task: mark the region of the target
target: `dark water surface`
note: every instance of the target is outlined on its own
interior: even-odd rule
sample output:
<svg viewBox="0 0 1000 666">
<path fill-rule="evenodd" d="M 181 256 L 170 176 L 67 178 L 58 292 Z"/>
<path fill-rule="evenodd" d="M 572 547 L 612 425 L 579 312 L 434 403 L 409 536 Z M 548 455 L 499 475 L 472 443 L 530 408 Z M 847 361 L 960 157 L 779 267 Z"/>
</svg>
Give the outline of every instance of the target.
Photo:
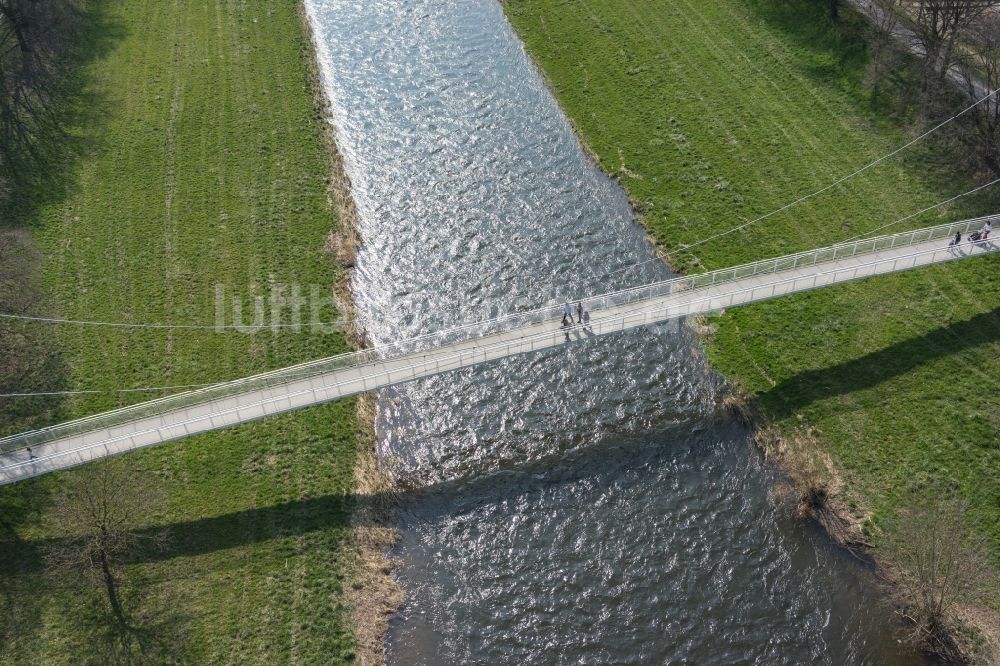
<svg viewBox="0 0 1000 666">
<path fill-rule="evenodd" d="M 727 420 L 717 406 L 719 387 L 687 326 L 674 322 L 408 384 L 380 395 L 378 425 L 380 458 L 413 487 L 397 516 L 402 530 L 399 578 L 409 600 L 389 635 L 389 661 L 400 664 L 503 663 L 914 663 L 914 655 L 901 654 L 860 566 L 769 496 L 774 474 L 756 455 L 745 429 Z M 664 278 L 668 271 L 655 261 L 620 270 L 653 257 L 621 189 L 592 166 L 494 0 L 306 0 L 341 148 L 353 184 L 363 241 L 353 282 L 357 305 L 372 342 L 385 342 L 563 298 Z"/>
</svg>

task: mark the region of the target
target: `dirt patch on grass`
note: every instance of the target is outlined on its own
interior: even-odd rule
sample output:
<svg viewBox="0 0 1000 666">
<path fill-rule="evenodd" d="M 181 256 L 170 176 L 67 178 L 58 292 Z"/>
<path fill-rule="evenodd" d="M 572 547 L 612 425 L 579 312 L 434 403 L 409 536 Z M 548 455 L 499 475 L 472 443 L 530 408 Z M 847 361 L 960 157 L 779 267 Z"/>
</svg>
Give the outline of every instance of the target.
<svg viewBox="0 0 1000 666">
<path fill-rule="evenodd" d="M 970 658 L 971 663 L 992 664 L 1000 664 L 1000 613 L 988 608 L 969 606 L 963 606 L 958 609 L 958 619 L 964 624 L 975 629 L 977 635 L 971 639 L 974 644 L 974 651 Z"/>
<path fill-rule="evenodd" d="M 868 513 L 852 510 L 844 498 L 845 484 L 828 452 L 820 444 L 818 434 L 812 427 L 806 427 L 792 435 L 782 434 L 775 425 L 764 424 L 755 427 L 754 441 L 768 459 L 775 463 L 784 475 L 784 485 L 777 490 L 792 496 L 796 504 L 796 514 L 801 518 L 810 518 L 816 520 L 838 544 L 855 551 L 872 546 L 865 535 L 864 527 L 869 517 Z M 751 414 L 752 408 L 742 407 Z"/>
</svg>

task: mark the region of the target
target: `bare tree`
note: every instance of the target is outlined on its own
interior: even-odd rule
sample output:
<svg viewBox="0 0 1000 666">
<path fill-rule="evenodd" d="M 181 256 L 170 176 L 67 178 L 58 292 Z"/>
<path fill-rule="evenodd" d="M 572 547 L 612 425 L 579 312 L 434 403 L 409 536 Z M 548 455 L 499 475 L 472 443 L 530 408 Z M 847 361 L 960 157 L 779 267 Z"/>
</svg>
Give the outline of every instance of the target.
<svg viewBox="0 0 1000 666">
<path fill-rule="evenodd" d="M 997 593 L 997 578 L 989 560 L 986 541 L 966 528 L 967 518 L 965 506 L 954 500 L 939 496 L 923 497 L 915 496 L 908 510 L 901 512 L 897 527 L 888 533 L 882 545 L 883 554 L 891 567 L 892 589 L 898 612 L 908 623 L 910 630 L 905 638 L 908 642 L 928 651 L 951 657 L 959 656 L 957 647 L 951 638 L 959 606 L 984 601 Z"/>
<path fill-rule="evenodd" d="M 954 63 L 956 48 L 962 33 L 991 7 L 1000 5 L 1000 0 L 915 0 L 916 25 L 915 30 L 923 48 L 925 56 L 922 80 L 922 92 L 925 99 L 945 81 Z"/>
<path fill-rule="evenodd" d="M 127 620 L 120 593 L 125 574 L 124 564 L 129 556 L 134 554 L 141 541 L 151 541 L 145 547 L 163 547 L 161 532 L 139 532 L 136 528 L 140 522 L 161 509 L 162 496 L 141 479 L 137 471 L 123 460 L 116 458 L 103 463 L 87 466 L 70 475 L 61 495 L 57 498 L 50 514 L 53 525 L 64 537 L 53 542 L 47 550 L 48 570 L 55 575 L 80 574 L 104 591 L 112 613 L 121 625 Z"/>
<path fill-rule="evenodd" d="M 962 59 L 962 72 L 970 97 L 980 99 L 990 92 L 1000 89 L 1000 13 L 990 12 L 985 15 L 969 29 L 966 52 Z M 987 100 L 976 109 L 973 117 L 977 136 L 976 144 L 984 161 L 995 170 L 1000 171 L 1000 93 Z"/>
<path fill-rule="evenodd" d="M 881 80 L 887 55 L 893 52 L 892 45 L 896 38 L 896 32 L 905 0 L 870 0 L 869 5 L 871 9 L 870 16 L 873 32 L 871 60 L 872 64 L 871 77 L 872 84 L 876 91 Z"/>
</svg>

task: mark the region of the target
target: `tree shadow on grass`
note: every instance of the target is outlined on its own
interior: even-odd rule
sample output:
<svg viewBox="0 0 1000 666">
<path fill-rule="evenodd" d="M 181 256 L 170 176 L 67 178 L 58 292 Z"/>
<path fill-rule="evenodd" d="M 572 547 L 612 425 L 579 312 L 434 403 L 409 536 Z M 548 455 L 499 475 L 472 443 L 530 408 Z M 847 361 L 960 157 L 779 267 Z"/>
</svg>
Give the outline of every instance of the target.
<svg viewBox="0 0 1000 666">
<path fill-rule="evenodd" d="M 44 556 L 54 545 L 52 538 L 21 538 L 13 528 L 0 531 L 0 659 L 17 652 L 19 644 L 30 645 L 37 635 L 47 635 L 45 612 L 59 611 L 61 625 L 74 628 L 66 637 L 76 645 L 69 647 L 83 663 L 181 663 L 185 660 L 191 616 L 185 613 L 185 599 L 176 597 L 170 584 L 153 593 L 158 570 L 130 569 L 123 579 L 122 598 L 126 619 L 122 623 L 111 614 L 104 593 L 84 576 L 47 575 Z M 335 494 L 152 527 L 139 531 L 142 537 L 167 537 L 166 546 L 156 544 L 157 539 L 139 539 L 139 546 L 130 555 L 128 564 L 138 565 L 214 553 L 350 526 L 353 509 L 363 502 L 385 502 L 385 498 Z M 32 482 L 1 489 L 0 515 L 13 525 L 33 524 L 44 511 Z"/>
<path fill-rule="evenodd" d="M 47 121 L 32 128 L 33 140 L 29 146 L 6 146 L 7 197 L 0 199 L 0 229 L 30 228 L 36 225 L 36 216 L 39 209 L 50 203 L 61 201 L 73 192 L 75 184 L 75 166 L 79 159 L 100 147 L 99 132 L 93 131 L 101 126 L 108 115 L 108 102 L 91 84 L 88 68 L 90 64 L 105 57 L 126 34 L 124 24 L 109 15 L 107 1 L 97 0 L 74 12 L 71 24 L 61 27 L 71 32 L 63 58 L 58 81 L 50 82 L 52 93 L 46 111 Z"/>
<path fill-rule="evenodd" d="M 186 652 L 186 637 L 189 618 L 179 610 L 183 604 L 174 604 L 168 609 L 159 609 L 154 616 L 136 609 L 130 611 L 124 623 L 113 617 L 103 605 L 107 602 L 95 594 L 90 594 L 90 602 L 83 615 L 67 618 L 66 622 L 77 622 L 85 625 L 84 631 L 90 638 L 85 648 L 91 658 L 96 659 L 98 663 L 121 664 L 182 663 Z"/>
<path fill-rule="evenodd" d="M 182 603 L 162 603 L 153 611 L 145 609 L 144 585 L 128 584 L 122 588 L 125 617 L 121 619 L 114 616 L 101 589 L 88 583 L 86 577 L 73 580 L 55 580 L 40 571 L 31 577 L 19 580 L 22 589 L 11 589 L 7 595 L 17 613 L 4 614 L 17 621 L 12 626 L 1 628 L 0 635 L 8 640 L 19 638 L 30 644 L 32 635 L 41 632 L 46 636 L 51 632 L 41 614 L 42 605 L 46 605 L 50 613 L 55 611 L 60 618 L 48 618 L 58 626 L 73 627 L 73 632 L 61 631 L 65 645 L 63 650 L 71 655 L 75 663 L 116 664 L 153 664 L 182 663 L 186 652 L 189 620 Z M 0 655 L 4 650 L 4 644 L 0 642 Z"/>
<path fill-rule="evenodd" d="M 801 71 L 815 80 L 830 84 L 861 79 L 868 63 L 867 46 L 863 33 L 863 19 L 845 8 L 838 23 L 829 18 L 829 0 L 750 0 L 745 6 L 772 27 L 789 37 L 792 43 L 810 56 L 802 60 Z"/>
<path fill-rule="evenodd" d="M 831 367 L 803 372 L 780 383 L 755 397 L 767 415 L 777 419 L 787 418 L 812 403 L 876 386 L 892 378 L 906 373 L 928 362 L 954 354 L 970 348 L 1000 340 L 1000 307 L 965 320 L 937 329 L 923 336 L 909 339 L 864 356 Z"/>
<path fill-rule="evenodd" d="M 69 32 L 57 81 L 52 81 L 45 121 L 31 127 L 32 144 L 3 147 L 6 194 L 0 193 L 0 308 L 5 312 L 30 316 L 50 316 L 54 310 L 41 279 L 42 258 L 29 232 L 39 226 L 38 214 L 45 206 L 64 201 L 75 190 L 76 165 L 82 157 L 100 148 L 100 128 L 108 114 L 108 102 L 90 85 L 89 64 L 102 58 L 126 35 L 123 23 L 108 16 L 108 2 L 98 0 L 70 13 L 69 23 L 58 27 Z M 54 330 L 34 322 L 3 320 L 0 326 L 0 393 L 57 392 L 67 388 L 69 372 Z M 0 398 L 0 436 L 44 426 L 67 419 L 62 396 L 57 395 Z"/>
<path fill-rule="evenodd" d="M 184 656 L 189 618 L 183 611 L 183 604 L 158 602 L 159 607 L 151 612 L 146 595 L 149 586 L 142 577 L 126 577 L 121 592 L 126 619 L 122 622 L 111 613 L 102 589 L 92 584 L 86 576 L 56 578 L 46 572 L 46 554 L 53 541 L 49 539 L 22 539 L 15 529 L 18 525 L 38 523 L 47 503 L 48 488 L 29 483 L 6 487 L 0 499 L 0 596 L 0 656 L 17 650 L 16 640 L 32 642 L 32 636 L 45 630 L 44 612 L 56 609 L 64 617 L 59 621 L 78 630 L 72 634 L 83 643 L 72 650 L 81 663 L 180 663 Z"/>
<path fill-rule="evenodd" d="M 44 597 L 36 587 L 41 585 L 43 541 L 22 539 L 18 530 L 23 526 L 39 523 L 51 501 L 51 481 L 39 479 L 22 484 L 14 484 L 0 488 L 0 573 L 0 660 L 7 651 L 9 643 L 17 637 L 29 635 L 40 626 Z M 33 589 L 27 594 L 22 588 L 26 585 Z"/>
<path fill-rule="evenodd" d="M 9 653 L 11 640 L 30 635 L 40 627 L 44 597 L 36 588 L 27 593 L 22 588 L 26 584 L 34 588 L 41 575 L 41 542 L 22 539 L 17 531 L 20 526 L 38 522 L 49 502 L 49 482 L 38 483 L 33 482 L 0 488 L 0 592 L 0 658 Z"/>
</svg>

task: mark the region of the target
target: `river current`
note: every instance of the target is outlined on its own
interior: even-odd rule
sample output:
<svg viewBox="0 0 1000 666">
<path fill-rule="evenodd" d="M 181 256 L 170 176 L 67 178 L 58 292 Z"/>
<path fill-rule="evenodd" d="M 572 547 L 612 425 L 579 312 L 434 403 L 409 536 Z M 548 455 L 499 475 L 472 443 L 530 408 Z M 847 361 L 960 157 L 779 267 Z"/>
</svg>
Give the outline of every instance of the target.
<svg viewBox="0 0 1000 666">
<path fill-rule="evenodd" d="M 401 531 L 399 580 L 408 600 L 389 631 L 388 661 L 399 664 L 506 663 L 615 663 L 910 664 L 916 656 L 900 651 L 863 566 L 830 544 L 816 529 L 793 520 L 788 505 L 772 496 L 776 475 L 757 455 L 746 429 L 728 419 L 718 407 L 720 380 L 707 366 L 687 324 L 674 322 L 402 385 L 379 395 L 378 454 L 408 488 L 397 517 Z M 669 277 L 667 269 L 655 260 L 621 188 L 594 167 L 494 0 L 306 0 L 337 137 L 353 187 L 363 241 L 352 280 L 357 309 L 372 344 L 386 342 L 489 316 Z"/>
</svg>

